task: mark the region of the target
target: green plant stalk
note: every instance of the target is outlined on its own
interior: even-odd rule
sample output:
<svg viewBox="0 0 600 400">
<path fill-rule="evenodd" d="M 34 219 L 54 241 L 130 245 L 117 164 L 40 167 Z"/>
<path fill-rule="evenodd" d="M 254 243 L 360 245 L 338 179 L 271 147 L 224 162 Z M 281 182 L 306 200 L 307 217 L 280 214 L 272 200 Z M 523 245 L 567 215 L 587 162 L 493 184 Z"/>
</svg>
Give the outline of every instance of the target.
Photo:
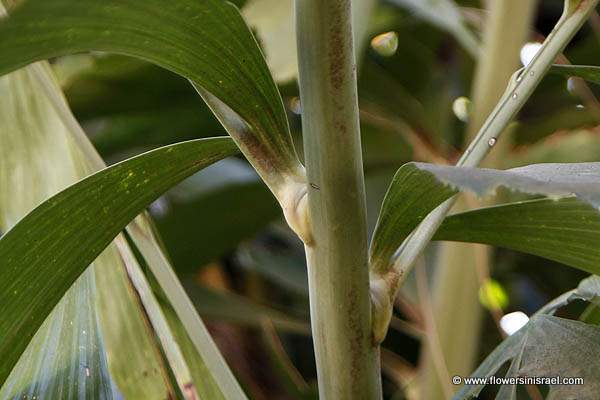
<svg viewBox="0 0 600 400">
<path fill-rule="evenodd" d="M 371 310 L 368 272 L 366 207 L 358 114 L 356 74 L 352 35 L 350 0 L 296 0 L 296 17 L 300 93 L 303 111 L 302 116 L 306 167 L 308 178 L 308 204 L 310 224 L 314 241 L 306 247 L 309 279 L 311 319 L 320 393 L 320 399 L 381 399 L 381 390 L 378 346 L 374 345 L 371 334 Z"/>
<path fill-rule="evenodd" d="M 486 157 L 508 125 L 529 98 L 557 57 L 564 49 L 597 5 L 600 0 L 565 0 L 564 10 L 554 29 L 546 39 L 535 57 L 527 67 L 516 72 L 511 78 L 504 94 L 484 124 L 457 163 L 460 167 L 475 167 Z M 400 248 L 386 270 L 381 273 L 373 273 L 371 279 L 372 295 L 375 300 L 373 324 L 374 336 L 377 341 L 383 340 L 391 318 L 393 301 L 412 268 L 416 260 L 421 254 L 456 201 L 455 196 L 440 205 L 426 217 Z"/>
<path fill-rule="evenodd" d="M 437 335 L 441 354 L 449 375 L 468 375 L 474 368 L 478 349 L 482 312 L 478 296 L 480 284 L 479 269 L 489 270 L 490 258 L 490 247 L 472 244 L 444 242 L 439 246 L 432 291 L 432 308 L 437 331 L 429 333 Z M 532 19 L 535 10 L 536 0 L 504 0 L 493 2 L 490 6 L 490 15 L 483 38 L 482 54 L 477 65 L 472 93 L 473 109 L 467 128 L 467 139 L 472 140 L 502 95 L 507 81 L 518 66 L 520 49 L 529 37 Z M 433 350 L 428 345 L 422 353 L 419 387 L 421 398 L 436 399 L 444 398 L 444 388 L 449 388 L 450 382 L 441 380 L 435 369 Z M 510 141 L 505 137 L 488 156 L 485 160 L 486 167 L 495 168 L 500 167 Z M 455 206 L 453 211 L 461 211 L 467 208 L 466 201 L 459 201 Z"/>
</svg>

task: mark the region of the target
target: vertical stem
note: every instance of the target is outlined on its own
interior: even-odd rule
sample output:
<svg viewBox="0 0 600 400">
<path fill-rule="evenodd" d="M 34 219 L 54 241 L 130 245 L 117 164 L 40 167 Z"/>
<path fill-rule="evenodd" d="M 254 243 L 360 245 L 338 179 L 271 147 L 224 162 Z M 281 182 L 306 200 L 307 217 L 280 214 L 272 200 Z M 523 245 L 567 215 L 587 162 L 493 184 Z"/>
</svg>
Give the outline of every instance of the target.
<svg viewBox="0 0 600 400">
<path fill-rule="evenodd" d="M 478 347 L 482 311 L 478 298 L 479 285 L 478 268 L 489 268 L 490 247 L 480 245 L 460 243 L 441 243 L 438 253 L 433 292 L 433 315 L 438 331 L 433 333 L 438 336 L 441 355 L 445 361 L 449 375 L 466 375 L 473 370 Z M 523 44 L 527 41 L 536 4 L 536 0 L 501 0 L 490 3 L 490 16 L 485 30 L 482 51 L 477 67 L 472 98 L 474 107 L 467 130 L 467 140 L 472 140 L 504 92 L 506 84 L 515 70 L 519 68 L 519 53 Z M 444 398 L 444 388 L 448 387 L 450 381 L 441 381 L 435 370 L 433 350 L 428 346 L 422 356 L 421 394 L 422 398 L 435 399 Z M 498 168 L 510 141 L 505 138 L 487 158 L 486 167 Z M 459 200 L 453 210 L 461 211 L 467 208 L 465 202 Z"/>
<path fill-rule="evenodd" d="M 358 114 L 355 58 L 353 49 L 350 0 L 296 0 L 296 20 L 299 62 L 299 76 L 306 165 L 309 185 L 308 202 L 314 241 L 306 249 L 309 272 L 311 318 L 321 399 L 380 399 L 381 395 L 378 347 L 373 344 L 371 333 L 371 318 L 367 258 L 367 230 L 364 183 Z"/>
</svg>

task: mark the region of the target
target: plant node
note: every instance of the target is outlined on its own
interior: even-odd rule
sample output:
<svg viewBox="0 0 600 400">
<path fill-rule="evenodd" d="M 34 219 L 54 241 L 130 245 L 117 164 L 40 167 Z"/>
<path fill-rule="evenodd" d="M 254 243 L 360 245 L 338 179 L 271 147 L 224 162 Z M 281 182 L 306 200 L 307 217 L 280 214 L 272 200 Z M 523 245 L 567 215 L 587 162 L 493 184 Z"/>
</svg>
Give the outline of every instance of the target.
<svg viewBox="0 0 600 400">
<path fill-rule="evenodd" d="M 304 177 L 292 180 L 285 184 L 283 188 L 277 195 L 286 220 L 291 229 L 296 233 L 306 246 L 311 246 L 313 243 L 312 229 L 310 223 L 308 211 L 308 185 Z"/>
<path fill-rule="evenodd" d="M 372 327 L 373 341 L 376 346 L 382 343 L 386 336 L 393 311 L 393 296 L 390 295 L 391 291 L 390 284 L 384 275 L 372 275 L 370 282 L 370 293 L 372 309 Z"/>
</svg>

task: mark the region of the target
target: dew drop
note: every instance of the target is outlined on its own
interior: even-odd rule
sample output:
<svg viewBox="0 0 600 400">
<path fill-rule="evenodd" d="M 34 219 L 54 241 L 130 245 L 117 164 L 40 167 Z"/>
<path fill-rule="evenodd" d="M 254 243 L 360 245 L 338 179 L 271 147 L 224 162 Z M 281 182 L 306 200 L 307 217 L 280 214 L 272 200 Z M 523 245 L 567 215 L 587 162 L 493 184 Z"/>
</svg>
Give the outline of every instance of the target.
<svg viewBox="0 0 600 400">
<path fill-rule="evenodd" d="M 533 71 L 530 71 L 529 75 L 533 77 L 535 75 L 535 71 L 531 70 Z"/>
<path fill-rule="evenodd" d="M 518 94 L 516 92 L 512 94 L 512 99 L 516 100 L 518 98 Z"/>
<path fill-rule="evenodd" d="M 491 148 L 492 147 L 496 144 L 497 140 L 495 137 L 493 137 L 489 139 L 488 144 Z"/>
</svg>

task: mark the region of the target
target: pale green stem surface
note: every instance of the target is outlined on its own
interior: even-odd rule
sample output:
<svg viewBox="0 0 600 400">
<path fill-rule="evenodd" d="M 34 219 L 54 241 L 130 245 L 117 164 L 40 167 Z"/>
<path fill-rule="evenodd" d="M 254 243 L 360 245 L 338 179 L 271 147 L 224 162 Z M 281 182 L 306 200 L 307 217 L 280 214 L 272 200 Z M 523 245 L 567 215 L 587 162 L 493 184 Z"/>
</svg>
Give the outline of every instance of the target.
<svg viewBox="0 0 600 400">
<path fill-rule="evenodd" d="M 367 230 L 364 183 L 358 114 L 355 60 L 352 41 L 351 10 L 350 0 L 296 0 L 296 20 L 299 63 L 299 76 L 306 165 L 309 185 L 308 190 L 309 215 L 314 241 L 306 247 L 309 277 L 311 320 L 318 376 L 320 398 L 325 400 L 336 399 L 380 399 L 381 395 L 379 352 L 371 337 L 371 314 L 367 254 Z"/>
<path fill-rule="evenodd" d="M 476 167 L 490 151 L 500 136 L 531 95 L 557 57 L 564 49 L 597 5 L 599 0 L 565 0 L 564 12 L 552 32 L 546 39 L 542 47 L 529 65 L 513 75 L 503 96 L 463 155 L 458 161 L 457 166 L 468 167 Z M 391 305 L 399 290 L 413 266 L 415 261 L 423 251 L 454 204 L 457 197 L 453 197 L 442 204 L 428 215 L 403 244 L 392 261 L 388 270 L 372 277 L 372 286 L 378 291 L 385 290 L 390 301 L 375 311 L 376 324 L 374 324 L 374 337 L 384 338 L 388 325 L 391 314 Z M 382 293 L 374 293 L 375 297 L 382 298 Z"/>
<path fill-rule="evenodd" d="M 478 271 L 490 270 L 490 247 L 474 244 L 441 242 L 437 253 L 432 295 L 432 309 L 437 331 L 427 333 L 437 336 L 440 346 L 438 357 L 443 357 L 449 376 L 459 375 L 466 376 L 474 369 L 479 345 L 480 330 L 483 311 L 479 301 L 480 275 Z M 491 3 L 483 39 L 481 56 L 478 60 L 474 81 L 472 97 L 473 111 L 469 118 L 467 138 L 472 140 L 504 92 L 505 84 L 520 64 L 519 56 L 520 50 L 530 35 L 532 19 L 536 8 L 537 0 L 502 0 Z M 443 399 L 448 391 L 454 390 L 449 380 L 442 381 L 435 369 L 434 349 L 427 345 L 422 355 L 420 367 L 420 393 L 422 398 L 433 399 Z M 488 156 L 485 161 L 486 167 L 499 168 L 511 140 L 505 137 Z M 468 208 L 465 201 L 459 201 L 452 210 L 458 212 Z"/>
</svg>

